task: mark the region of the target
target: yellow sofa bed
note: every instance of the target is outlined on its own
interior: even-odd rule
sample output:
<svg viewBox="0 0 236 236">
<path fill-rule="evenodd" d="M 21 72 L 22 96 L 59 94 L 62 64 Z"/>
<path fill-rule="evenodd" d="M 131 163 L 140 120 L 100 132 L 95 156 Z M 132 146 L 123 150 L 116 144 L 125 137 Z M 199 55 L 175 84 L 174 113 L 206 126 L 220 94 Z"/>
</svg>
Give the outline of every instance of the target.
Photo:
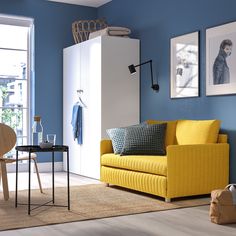
<svg viewBox="0 0 236 236">
<path fill-rule="evenodd" d="M 162 121 L 148 120 L 147 124 L 167 123 L 165 139 L 166 152 L 166 156 L 148 155 L 131 155 L 121 156 L 113 153 L 113 149 L 111 140 L 101 140 L 101 173 L 100 180 L 108 185 L 112 184 L 139 191 L 156 195 L 165 198 L 165 202 L 170 202 L 172 198 L 197 195 L 208 194 L 214 189 L 223 188 L 228 184 L 229 172 L 229 145 L 227 142 L 227 135 L 223 134 L 219 134 L 220 125 L 220 121 L 216 120 L 190 120 Z"/>
</svg>

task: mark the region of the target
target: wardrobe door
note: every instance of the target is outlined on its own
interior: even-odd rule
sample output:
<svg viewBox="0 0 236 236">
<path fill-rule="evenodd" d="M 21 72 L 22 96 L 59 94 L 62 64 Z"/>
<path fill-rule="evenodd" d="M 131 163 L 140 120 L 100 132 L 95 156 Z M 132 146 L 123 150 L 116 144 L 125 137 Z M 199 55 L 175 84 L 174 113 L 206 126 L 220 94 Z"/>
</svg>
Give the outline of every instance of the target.
<svg viewBox="0 0 236 236">
<path fill-rule="evenodd" d="M 99 37 L 82 43 L 81 52 L 81 58 L 84 58 L 81 62 L 82 80 L 82 87 L 84 91 L 83 98 L 86 104 L 87 108 L 83 108 L 83 144 L 81 147 L 82 152 L 81 157 L 81 174 L 85 176 L 100 179 L 100 155 L 101 125 L 101 38 Z"/>
<path fill-rule="evenodd" d="M 77 140 L 74 140 L 73 133 L 73 128 L 71 124 L 73 106 L 78 100 L 78 96 L 77 91 L 80 87 L 80 54 L 81 56 L 80 50 L 80 46 L 78 44 L 67 48 L 63 50 L 63 144 L 69 146 L 70 156 L 70 161 L 69 166 L 72 173 L 81 174 L 80 154 L 81 155 L 80 145 L 77 144 Z M 66 170 L 67 166 L 66 155 L 64 154 L 63 162 L 64 170 Z"/>
</svg>

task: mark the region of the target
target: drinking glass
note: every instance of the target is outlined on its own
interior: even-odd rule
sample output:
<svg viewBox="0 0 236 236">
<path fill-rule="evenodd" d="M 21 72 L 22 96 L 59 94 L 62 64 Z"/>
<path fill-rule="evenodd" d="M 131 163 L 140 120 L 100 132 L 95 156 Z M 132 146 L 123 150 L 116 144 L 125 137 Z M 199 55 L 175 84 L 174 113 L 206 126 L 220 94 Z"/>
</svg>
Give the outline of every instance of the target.
<svg viewBox="0 0 236 236">
<path fill-rule="evenodd" d="M 54 146 L 56 142 L 56 134 L 47 134 L 47 141 L 53 144 Z"/>
</svg>

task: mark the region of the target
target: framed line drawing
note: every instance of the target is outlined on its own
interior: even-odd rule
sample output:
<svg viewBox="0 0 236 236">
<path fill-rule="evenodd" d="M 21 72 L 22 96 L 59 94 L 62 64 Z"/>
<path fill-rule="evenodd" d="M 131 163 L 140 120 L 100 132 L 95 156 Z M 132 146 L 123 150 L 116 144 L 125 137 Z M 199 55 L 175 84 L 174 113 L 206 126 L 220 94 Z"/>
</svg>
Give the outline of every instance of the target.
<svg viewBox="0 0 236 236">
<path fill-rule="evenodd" d="M 170 73 L 171 74 L 170 79 L 170 90 L 171 98 L 178 98 L 195 97 L 199 97 L 199 32 L 197 31 L 195 32 L 176 37 L 171 39 L 171 43 L 170 48 L 171 52 Z"/>
<path fill-rule="evenodd" d="M 233 22 L 222 25 L 210 28 L 206 30 L 206 95 L 209 96 L 213 95 L 217 95 L 236 94 L 236 68 L 235 64 L 236 58 L 236 22 Z"/>
</svg>

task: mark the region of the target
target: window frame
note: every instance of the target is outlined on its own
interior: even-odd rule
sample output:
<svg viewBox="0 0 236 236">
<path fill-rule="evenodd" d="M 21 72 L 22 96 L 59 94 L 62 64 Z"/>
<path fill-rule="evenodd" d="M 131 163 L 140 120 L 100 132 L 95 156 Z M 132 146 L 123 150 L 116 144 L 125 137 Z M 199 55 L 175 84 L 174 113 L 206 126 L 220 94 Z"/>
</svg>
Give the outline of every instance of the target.
<svg viewBox="0 0 236 236">
<path fill-rule="evenodd" d="M 31 133 L 32 119 L 34 112 L 35 108 L 35 101 L 34 80 L 34 64 L 35 66 L 34 57 L 35 53 L 34 52 L 34 19 L 32 18 L 19 16 L 3 14 L 0 14 L 0 24 L 28 27 L 27 42 L 27 68 L 26 72 L 27 76 L 27 108 L 26 106 L 27 112 L 27 143 L 30 144 L 31 142 Z M 23 111 L 26 108 L 22 108 L 22 113 Z"/>
</svg>

